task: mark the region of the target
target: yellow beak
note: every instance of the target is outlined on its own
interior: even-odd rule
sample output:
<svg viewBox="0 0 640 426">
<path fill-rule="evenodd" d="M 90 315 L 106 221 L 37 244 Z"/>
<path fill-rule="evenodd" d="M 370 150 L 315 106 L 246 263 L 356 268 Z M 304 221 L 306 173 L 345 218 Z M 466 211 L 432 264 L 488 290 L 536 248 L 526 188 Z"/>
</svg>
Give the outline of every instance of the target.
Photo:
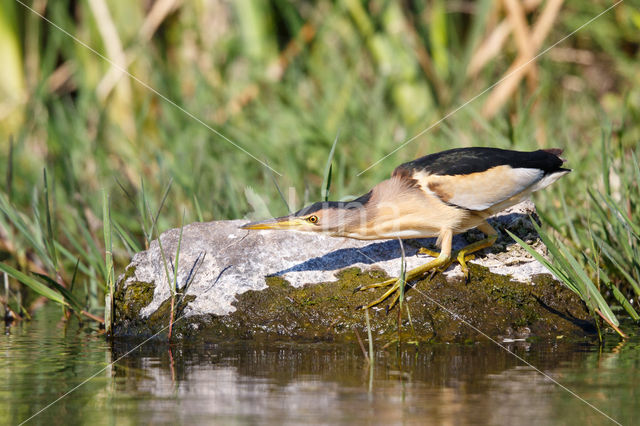
<svg viewBox="0 0 640 426">
<path fill-rule="evenodd" d="M 244 225 L 240 227 L 240 229 L 255 230 L 263 230 L 267 229 L 272 230 L 287 229 L 298 228 L 304 221 L 299 218 L 286 216 L 284 217 L 270 219 L 262 221 L 252 222 Z"/>
</svg>

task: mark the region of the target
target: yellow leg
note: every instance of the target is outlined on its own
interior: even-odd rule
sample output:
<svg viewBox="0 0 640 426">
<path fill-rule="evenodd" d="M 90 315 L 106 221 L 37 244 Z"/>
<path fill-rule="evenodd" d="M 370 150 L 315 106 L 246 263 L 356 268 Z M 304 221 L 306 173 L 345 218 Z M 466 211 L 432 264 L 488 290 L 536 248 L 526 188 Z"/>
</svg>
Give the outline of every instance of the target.
<svg viewBox="0 0 640 426">
<path fill-rule="evenodd" d="M 451 257 L 452 232 L 447 230 L 442 232 L 442 249 L 440 253 L 435 252 L 428 249 L 420 249 L 419 253 L 425 253 L 435 258 L 425 264 L 406 272 L 405 283 L 407 283 L 422 276 L 430 271 L 435 272 L 441 272 L 447 269 L 454 260 L 459 261 L 464 276 L 468 281 L 469 271 L 466 262 L 474 258 L 473 253 L 493 245 L 497 238 L 497 233 L 486 221 L 477 227 L 477 228 L 488 236 L 486 238 L 468 245 L 458 251 Z M 381 303 L 387 299 L 394 293 L 396 293 L 387 309 L 392 309 L 399 299 L 400 293 L 400 286 L 401 280 L 398 278 L 393 278 L 382 282 L 357 287 L 353 292 L 383 287 L 392 286 L 382 296 L 369 304 L 358 307 L 358 309 L 368 309 Z"/>
<path fill-rule="evenodd" d="M 437 258 L 440 254 L 441 253 L 432 250 L 425 247 L 421 247 L 418 251 L 418 254 L 425 254 L 432 257 Z"/>
<path fill-rule="evenodd" d="M 442 250 L 438 257 L 425 264 L 406 272 L 404 282 L 399 278 L 393 278 L 380 283 L 373 284 L 357 287 L 354 291 L 359 291 L 381 287 L 391 286 L 392 287 L 379 298 L 369 304 L 358 307 L 358 309 L 368 309 L 381 303 L 391 296 L 396 291 L 399 295 L 400 284 L 404 285 L 408 282 L 421 276 L 431 270 L 440 268 L 450 261 L 452 234 L 452 230 L 444 230 L 442 233 Z M 393 305 L 397 301 L 397 297 L 393 299 Z M 391 309 L 392 305 L 387 309 Z"/>
<path fill-rule="evenodd" d="M 405 284 L 423 275 L 431 270 L 439 268 L 445 264 L 450 262 L 449 256 L 444 256 L 441 254 L 440 256 L 424 265 L 420 266 L 409 271 L 406 274 L 404 283 L 400 278 L 393 278 L 380 283 L 362 286 L 355 289 L 358 291 L 381 287 L 392 286 L 381 297 L 370 303 L 359 307 L 356 309 L 368 309 L 381 303 L 391 296 L 394 292 L 398 292 L 387 309 L 392 309 L 399 297 L 400 284 Z"/>
<path fill-rule="evenodd" d="M 475 255 L 471 254 L 491 246 L 494 244 L 497 238 L 497 233 L 486 221 L 477 227 L 488 236 L 483 239 L 468 245 L 453 254 L 448 263 L 439 268 L 438 272 L 444 272 L 455 260 L 459 263 L 466 280 L 469 280 L 469 272 L 467 262 L 474 259 Z M 426 248 L 421 248 L 419 251 L 420 254 L 426 254 L 433 257 L 438 257 L 438 253 Z"/>
<path fill-rule="evenodd" d="M 468 245 L 458 251 L 456 256 L 466 280 L 468 281 L 469 277 L 469 271 L 466 262 L 474 258 L 472 254 L 478 251 L 491 246 L 495 243 L 498 235 L 497 231 L 487 222 L 483 221 L 477 228 L 488 237 Z"/>
<path fill-rule="evenodd" d="M 453 262 L 455 256 L 457 259 L 458 253 L 454 253 L 454 256 L 451 257 L 447 263 L 436 269 L 432 271 L 433 273 L 442 272 L 446 271 Z M 440 253 L 424 247 L 419 249 L 418 254 L 425 254 L 431 257 L 435 258 L 439 257 Z M 463 260 L 467 261 L 471 260 L 475 257 L 473 255 L 469 255 Z"/>
<path fill-rule="evenodd" d="M 456 259 L 460 265 L 463 273 L 465 277 L 465 281 L 469 279 L 469 271 L 466 262 L 476 257 L 472 253 L 476 252 L 485 248 L 492 246 L 495 242 L 498 236 L 496 235 L 491 236 L 473 243 L 466 246 L 457 252 Z"/>
</svg>

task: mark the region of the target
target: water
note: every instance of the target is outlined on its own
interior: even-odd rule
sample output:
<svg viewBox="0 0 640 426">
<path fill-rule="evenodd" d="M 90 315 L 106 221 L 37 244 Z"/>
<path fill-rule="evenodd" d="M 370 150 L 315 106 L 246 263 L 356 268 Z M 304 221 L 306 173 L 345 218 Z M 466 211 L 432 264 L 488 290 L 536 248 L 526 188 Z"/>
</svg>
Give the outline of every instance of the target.
<svg viewBox="0 0 640 426">
<path fill-rule="evenodd" d="M 636 335 L 623 343 L 613 337 L 603 348 L 593 345 L 563 343 L 512 343 L 507 348 L 578 395 L 574 395 L 491 342 L 468 345 L 425 345 L 414 347 L 377 349 L 373 371 L 369 369 L 359 346 L 245 342 L 188 346 L 182 345 L 147 344 L 125 356 L 137 344 L 122 342 L 111 344 L 91 330 L 80 329 L 74 320 L 67 327 L 60 319 L 60 310 L 50 305 L 37 313 L 33 321 L 13 325 L 0 341 L 0 424 L 20 424 L 56 400 L 50 407 L 31 419 L 27 424 L 126 424 L 461 424 L 616 424 L 577 397 L 583 399 L 622 424 L 640 424 L 640 339 Z M 106 366 L 121 357 L 114 366 Z"/>
</svg>

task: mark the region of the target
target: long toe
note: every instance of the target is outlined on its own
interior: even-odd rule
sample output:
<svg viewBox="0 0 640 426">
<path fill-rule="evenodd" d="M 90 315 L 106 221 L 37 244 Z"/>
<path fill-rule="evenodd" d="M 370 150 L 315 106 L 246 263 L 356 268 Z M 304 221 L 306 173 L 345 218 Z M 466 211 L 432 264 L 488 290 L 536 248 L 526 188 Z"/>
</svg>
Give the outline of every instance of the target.
<svg viewBox="0 0 640 426">
<path fill-rule="evenodd" d="M 389 304 L 386 309 L 387 314 L 395 307 L 398 302 L 400 298 L 400 291 L 397 291 L 393 298 Z"/>
<path fill-rule="evenodd" d="M 359 291 L 363 291 L 376 288 L 386 287 L 394 284 L 397 280 L 396 278 L 392 278 L 390 279 L 376 283 L 364 285 L 359 286 L 354 289 L 354 294 Z"/>
<path fill-rule="evenodd" d="M 418 254 L 426 255 L 432 257 L 437 258 L 440 254 L 440 253 L 424 247 L 423 247 L 418 250 Z"/>
<path fill-rule="evenodd" d="M 396 278 L 394 285 L 388 290 L 379 298 L 368 304 L 357 307 L 356 309 L 368 309 L 378 305 L 385 301 L 388 298 L 395 292 L 399 290 L 400 284 L 399 284 L 401 280 L 397 279 Z"/>
<path fill-rule="evenodd" d="M 377 288 L 392 285 L 381 297 L 366 305 L 358 307 L 358 309 L 367 309 L 382 303 L 392 295 L 397 292 L 390 306 L 390 310 L 394 306 L 398 299 L 400 291 L 400 282 L 403 285 L 411 281 L 421 277 L 431 271 L 436 271 L 445 266 L 449 265 L 451 261 L 451 257 L 439 255 L 440 256 L 423 265 L 408 271 L 407 272 L 403 280 L 396 278 L 379 283 L 362 286 L 357 290 L 364 290 L 372 288 Z"/>
</svg>

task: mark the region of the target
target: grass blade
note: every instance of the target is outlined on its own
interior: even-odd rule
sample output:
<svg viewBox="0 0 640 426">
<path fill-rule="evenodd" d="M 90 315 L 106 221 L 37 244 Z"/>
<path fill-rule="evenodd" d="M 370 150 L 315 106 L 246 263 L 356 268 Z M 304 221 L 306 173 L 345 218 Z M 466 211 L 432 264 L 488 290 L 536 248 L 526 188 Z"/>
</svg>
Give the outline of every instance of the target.
<svg viewBox="0 0 640 426">
<path fill-rule="evenodd" d="M 83 221 L 78 221 L 76 229 L 80 232 L 87 247 L 84 247 L 75 236 L 72 230 L 63 229 L 63 231 L 69 242 L 73 245 L 77 252 L 83 254 L 88 264 L 94 267 L 98 271 L 99 271 L 106 285 L 106 279 L 107 273 L 105 269 L 105 265 L 103 255 L 96 245 L 93 237 Z"/>
<path fill-rule="evenodd" d="M 623 266 L 624 260 L 618 260 L 617 256 L 614 253 L 613 249 L 603 241 L 595 237 L 600 242 L 602 250 L 605 256 L 617 269 L 632 287 L 635 293 L 640 297 L 640 285 Z"/>
<path fill-rule="evenodd" d="M 177 282 L 179 263 L 179 258 L 183 233 L 184 223 L 185 212 L 183 209 L 183 215 L 180 227 L 179 237 L 176 251 L 175 260 L 175 265 L 173 277 L 173 281 L 171 287 L 172 295 L 175 295 L 177 291 Z"/>
<path fill-rule="evenodd" d="M 562 281 L 572 291 L 579 295 L 580 295 L 580 289 L 574 285 L 565 272 L 558 268 L 541 255 L 531 247 L 525 242 L 515 235 L 508 230 L 504 230 L 519 244 L 532 256 L 550 271 L 554 276 Z"/>
<path fill-rule="evenodd" d="M 400 287 L 399 288 L 399 313 L 401 313 L 405 293 L 406 277 L 406 258 L 402 240 L 398 237 L 399 246 L 400 244 L 401 258 L 401 268 L 400 273 L 398 278 Z"/>
<path fill-rule="evenodd" d="M 104 190 L 103 195 L 103 227 L 105 250 L 105 258 L 106 286 L 112 297 L 115 290 L 115 283 L 112 247 L 112 233 L 109 195 Z"/>
<path fill-rule="evenodd" d="M 560 269 L 548 261 L 525 242 L 507 230 L 508 234 L 531 255 L 559 278 L 565 285 L 579 296 L 592 311 L 598 309 L 607 319 L 611 323 L 618 327 L 619 322 L 602 296 L 591 280 L 590 280 L 581 266 L 561 242 L 554 243 L 534 221 L 532 222 L 541 238 L 551 253 L 555 261 L 561 265 Z"/>
<path fill-rule="evenodd" d="M 44 297 L 65 307 L 70 307 L 68 302 L 65 299 L 63 295 L 47 286 L 34 278 L 27 275 L 3 263 L 0 263 L 0 270 L 1 270 L 11 276 L 37 293 Z"/>
<path fill-rule="evenodd" d="M 45 246 L 48 248 L 49 254 L 52 260 L 53 265 L 56 272 L 58 271 L 58 257 L 53 235 L 54 235 L 53 231 L 49 199 L 49 188 L 47 176 L 46 169 L 43 169 L 44 190 L 46 222 L 47 230 L 45 242 Z"/>
<path fill-rule="evenodd" d="M 82 311 L 82 306 L 76 297 L 72 294 L 70 290 L 66 288 L 48 276 L 43 274 L 37 273 L 33 273 L 38 277 L 46 282 L 64 297 L 65 301 L 69 304 L 70 308 L 78 312 Z"/>
<path fill-rule="evenodd" d="M 287 210 L 288 214 L 292 213 L 292 211 L 280 187 L 275 176 L 272 171 L 268 168 L 268 172 L 271 179 L 279 195 L 281 200 L 284 204 Z"/>
<path fill-rule="evenodd" d="M 104 265 L 106 273 L 106 282 L 105 284 L 108 292 L 105 296 L 105 317 L 104 319 L 106 332 L 110 333 L 113 325 L 112 322 L 114 318 L 113 312 L 113 308 L 115 288 L 115 274 L 112 250 L 112 235 L 111 216 L 109 195 L 105 189 L 103 192 L 103 227 L 105 250 L 105 260 Z"/>
<path fill-rule="evenodd" d="M 611 127 L 610 125 L 602 129 L 601 138 L 602 171 L 603 181 L 606 193 L 611 195 L 610 178 L 610 159 L 609 152 L 607 148 L 609 145 L 609 140 L 608 135 L 611 135 Z"/>
<path fill-rule="evenodd" d="M 546 233 L 538 226 L 536 222 L 532 220 L 533 225 L 543 241 L 552 252 L 561 253 L 558 258 L 554 253 L 554 260 L 561 262 L 564 268 L 574 280 L 581 284 L 583 291 L 581 295 L 583 300 L 590 300 L 592 295 L 598 307 L 612 323 L 618 326 L 619 322 L 604 299 L 595 285 L 587 275 L 583 268 L 578 262 L 570 253 L 567 247 L 559 241 L 552 241 Z"/>
<path fill-rule="evenodd" d="M 134 254 L 142 250 L 135 241 L 118 222 L 114 219 L 112 219 L 112 224 L 115 229 L 117 233 L 121 238 L 128 250 L 130 254 Z"/>
<path fill-rule="evenodd" d="M 634 321 L 640 321 L 640 316 L 637 312 L 633 307 L 627 298 L 620 291 L 610 280 L 604 271 L 591 259 L 587 257 L 587 261 L 593 269 L 598 271 L 598 275 L 607 288 L 609 288 L 612 294 L 615 299 L 623 308 L 630 316 Z"/>
<path fill-rule="evenodd" d="M 332 169 L 332 164 L 334 155 L 340 132 L 338 131 L 335 138 L 326 163 L 324 173 L 323 180 L 321 197 L 324 201 L 328 201 L 331 183 Z"/>
<path fill-rule="evenodd" d="M 18 210 L 10 204 L 2 193 L 0 193 L 0 209 L 18 231 L 27 241 L 30 247 L 35 251 L 37 256 L 52 270 L 55 269 L 47 252 L 41 241 L 36 236 L 37 232 L 33 229 L 33 225 L 30 226 L 22 217 Z"/>
<path fill-rule="evenodd" d="M 78 261 L 77 266 L 78 270 L 84 275 L 88 275 L 91 273 L 87 265 L 82 262 L 79 257 L 71 253 L 71 251 L 66 248 L 62 245 L 60 243 L 56 242 L 57 249 L 64 259 L 71 261 Z"/>
<path fill-rule="evenodd" d="M 608 195 L 604 194 L 600 194 L 606 204 L 619 222 L 625 226 L 634 236 L 636 239 L 640 239 L 640 226 L 632 222 L 620 206 Z"/>
<path fill-rule="evenodd" d="M 159 216 L 168 196 L 170 190 L 173 182 L 173 178 L 171 178 L 168 183 L 163 194 L 161 201 L 155 216 L 152 223 L 152 231 L 156 226 Z"/>
<path fill-rule="evenodd" d="M 10 202 L 13 191 L 13 149 L 14 143 L 12 134 L 9 137 L 9 145 L 7 162 L 6 185 L 6 192 Z"/>
<path fill-rule="evenodd" d="M 197 196 L 194 194 L 193 196 L 194 204 L 196 211 L 197 218 L 198 222 L 204 222 L 202 211 Z"/>
</svg>

